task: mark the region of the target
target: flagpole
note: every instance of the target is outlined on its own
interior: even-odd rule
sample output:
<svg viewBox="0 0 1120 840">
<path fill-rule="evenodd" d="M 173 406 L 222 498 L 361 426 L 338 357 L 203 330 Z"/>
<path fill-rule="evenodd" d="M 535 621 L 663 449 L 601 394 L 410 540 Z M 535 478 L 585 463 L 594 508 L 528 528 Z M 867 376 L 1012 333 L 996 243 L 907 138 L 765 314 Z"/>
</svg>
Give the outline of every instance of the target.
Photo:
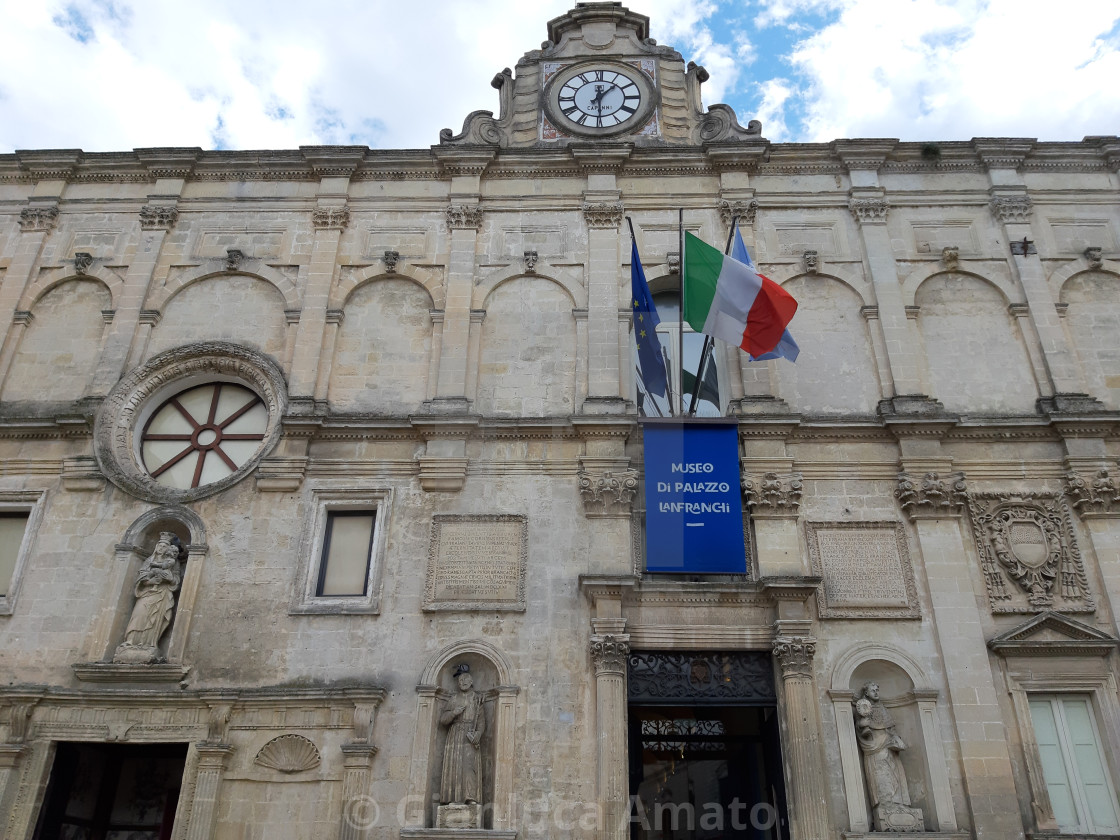
<svg viewBox="0 0 1120 840">
<path fill-rule="evenodd" d="M 685 244 L 683 226 L 683 217 L 684 211 L 682 206 L 679 210 L 679 245 L 680 259 L 679 282 L 679 297 L 680 319 L 678 337 L 679 365 L 678 363 L 679 385 L 678 393 L 680 401 L 678 414 L 683 416 L 684 411 L 683 396 L 684 392 L 683 385 L 684 359 L 683 344 L 684 328 L 685 324 L 684 313 L 685 300 L 684 295 L 685 249 Z"/>
<path fill-rule="evenodd" d="M 698 368 L 693 392 L 692 392 L 688 414 L 693 417 L 697 407 L 698 395 L 701 385 L 703 375 L 714 348 L 714 339 L 710 336 L 705 336 L 705 339 Z M 725 255 L 729 255 L 731 250 L 737 225 L 738 215 L 733 215 L 727 243 L 725 250 Z"/>
</svg>

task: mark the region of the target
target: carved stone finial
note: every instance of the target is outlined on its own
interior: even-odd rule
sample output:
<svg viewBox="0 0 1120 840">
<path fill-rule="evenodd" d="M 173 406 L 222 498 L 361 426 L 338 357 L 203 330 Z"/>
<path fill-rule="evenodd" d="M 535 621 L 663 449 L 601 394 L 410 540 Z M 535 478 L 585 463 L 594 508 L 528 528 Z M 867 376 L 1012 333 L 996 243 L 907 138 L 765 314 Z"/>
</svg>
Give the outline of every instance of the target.
<svg viewBox="0 0 1120 840">
<path fill-rule="evenodd" d="M 626 670 L 626 661 L 630 651 L 629 634 L 596 634 L 591 637 L 590 644 L 590 652 L 595 669 L 596 675 L 609 673 L 624 675 Z"/>
<path fill-rule="evenodd" d="M 617 202 L 613 203 L 586 203 L 581 206 L 589 228 L 606 229 L 617 229 L 621 224 L 625 210 L 622 203 Z"/>
<path fill-rule="evenodd" d="M 784 681 L 795 677 L 811 678 L 813 673 L 813 661 L 816 650 L 816 638 L 809 636 L 785 636 L 779 635 L 773 639 L 773 653 L 779 664 Z"/>
<path fill-rule="evenodd" d="M 382 261 L 388 273 L 395 273 L 399 259 L 399 255 L 398 251 L 388 249 L 383 252 Z"/>
<path fill-rule="evenodd" d="M 75 273 L 79 275 L 86 275 L 93 264 L 93 258 L 91 254 L 87 252 L 75 252 L 74 265 Z"/>
<path fill-rule="evenodd" d="M 862 224 L 885 224 L 889 208 L 889 202 L 884 198 L 854 198 L 849 200 L 849 208 L 855 219 Z"/>
<path fill-rule="evenodd" d="M 745 476 L 742 482 L 742 488 L 753 518 L 797 518 L 803 489 L 802 476 L 798 473 L 781 476 L 773 472 L 764 474 L 761 478 Z"/>
<path fill-rule="evenodd" d="M 1077 473 L 1071 471 L 1066 476 L 1066 494 L 1071 504 L 1082 518 L 1091 518 L 1095 516 L 1120 516 L 1120 490 L 1106 468 L 1102 468 L 1097 473 L 1095 478 L 1090 482 Z"/>
<path fill-rule="evenodd" d="M 140 209 L 140 221 L 142 230 L 168 230 L 176 224 L 179 213 L 174 206 L 149 204 Z"/>
<path fill-rule="evenodd" d="M 20 214 L 19 223 L 21 232 L 44 232 L 52 230 L 58 219 L 59 211 L 57 206 L 48 206 L 46 207 L 28 207 L 23 209 Z"/>
<path fill-rule="evenodd" d="M 344 205 L 336 207 L 318 207 L 313 211 L 312 220 L 313 228 L 317 230 L 345 230 L 348 225 L 350 213 L 348 207 Z"/>
<path fill-rule="evenodd" d="M 240 249 L 226 249 L 225 271 L 234 272 L 239 270 L 242 263 L 245 258 L 245 254 Z"/>
<path fill-rule="evenodd" d="M 585 513 L 588 518 L 624 518 L 630 515 L 632 501 L 638 489 L 637 471 L 632 468 L 617 472 L 608 471 L 596 472 L 581 468 L 579 474 L 579 489 L 584 502 Z"/>
<path fill-rule="evenodd" d="M 523 256 L 523 260 L 525 271 L 525 273 L 531 274 L 535 273 L 537 263 L 539 258 L 537 250 L 525 250 Z"/>
<path fill-rule="evenodd" d="M 803 254 L 803 262 L 806 273 L 815 274 L 819 273 L 819 256 L 817 250 L 806 250 Z"/>
<path fill-rule="evenodd" d="M 476 205 L 450 205 L 446 211 L 446 218 L 449 229 L 478 230 L 481 226 L 484 212 Z"/>
<path fill-rule="evenodd" d="M 750 227 L 754 225 L 758 208 L 758 201 L 753 198 L 748 201 L 740 200 L 731 201 L 721 200 L 718 206 L 720 217 L 725 227 L 730 227 L 733 218 L 738 217 L 738 225 Z"/>
<path fill-rule="evenodd" d="M 1033 203 L 1029 196 L 997 196 L 990 199 L 990 207 L 993 214 L 1000 223 L 1023 223 L 1029 221 L 1033 206 Z"/>
<path fill-rule="evenodd" d="M 959 266 L 959 247 L 955 246 L 947 246 L 942 249 L 941 261 L 947 270 L 956 270 Z"/>
<path fill-rule="evenodd" d="M 959 516 L 967 503 L 968 497 L 967 489 L 963 473 L 955 473 L 947 479 L 942 479 L 937 472 L 928 472 L 917 485 L 906 472 L 900 472 L 898 478 L 898 485 L 894 494 L 903 510 L 911 519 L 949 517 Z"/>
<path fill-rule="evenodd" d="M 1092 246 L 1085 248 L 1084 255 L 1089 264 L 1089 268 L 1096 269 L 1101 268 L 1103 264 L 1102 251 L 1100 247 Z"/>
</svg>

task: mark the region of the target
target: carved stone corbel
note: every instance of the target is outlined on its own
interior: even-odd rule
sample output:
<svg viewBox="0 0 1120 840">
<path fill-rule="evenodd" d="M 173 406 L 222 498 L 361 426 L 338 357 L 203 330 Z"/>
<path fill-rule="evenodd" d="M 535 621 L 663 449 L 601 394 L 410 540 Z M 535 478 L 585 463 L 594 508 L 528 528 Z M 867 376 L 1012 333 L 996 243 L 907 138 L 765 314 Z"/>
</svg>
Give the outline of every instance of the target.
<svg viewBox="0 0 1120 840">
<path fill-rule="evenodd" d="M 967 504 L 968 494 L 964 474 L 959 472 L 943 479 L 935 472 L 926 473 L 921 482 L 915 483 L 907 472 L 900 472 L 898 476 L 898 485 L 894 494 L 905 514 L 911 519 L 953 517 L 960 516 Z"/>
<path fill-rule="evenodd" d="M 849 202 L 849 209 L 855 219 L 861 224 L 885 224 L 890 205 L 885 198 L 852 198 Z"/>
<path fill-rule="evenodd" d="M 1066 475 L 1066 495 L 1071 505 L 1083 519 L 1097 517 L 1120 516 L 1120 491 L 1106 468 L 1101 468 L 1090 482 L 1073 470 Z"/>
<path fill-rule="evenodd" d="M 797 473 L 785 475 L 769 472 L 760 477 L 743 476 L 742 489 L 752 517 L 757 519 L 768 518 L 794 518 L 798 517 L 803 487 L 802 475 Z"/>
<path fill-rule="evenodd" d="M 624 205 L 619 202 L 600 202 L 596 203 L 584 203 L 581 208 L 589 228 L 608 229 L 616 229 L 620 226 L 625 210 Z"/>
<path fill-rule="evenodd" d="M 590 652 L 595 669 L 596 676 L 607 674 L 624 675 L 626 671 L 626 662 L 630 651 L 629 634 L 596 634 L 591 637 L 590 644 Z"/>
<path fill-rule="evenodd" d="M 1033 203 L 1029 196 L 995 196 L 990 199 L 990 209 L 997 220 L 1002 223 L 1023 223 L 1028 222 L 1033 209 Z"/>
<path fill-rule="evenodd" d="M 7 743 L 22 744 L 26 742 L 30 733 L 31 719 L 35 706 L 41 701 L 40 697 L 22 696 L 14 699 L 9 708 L 8 720 L 9 728 Z"/>
<path fill-rule="evenodd" d="M 818 274 L 820 269 L 819 255 L 816 250 L 806 250 L 803 254 L 803 262 L 806 274 Z"/>
<path fill-rule="evenodd" d="M 346 205 L 332 207 L 317 207 L 312 213 L 312 225 L 315 230 L 345 230 L 349 224 L 350 211 Z"/>
<path fill-rule="evenodd" d="M 955 246 L 947 246 L 942 249 L 941 261 L 947 270 L 956 270 L 959 266 L 959 247 Z"/>
<path fill-rule="evenodd" d="M 74 259 L 74 269 L 76 274 L 81 275 L 86 275 L 93 264 L 93 256 L 87 252 L 76 252 Z"/>
<path fill-rule="evenodd" d="M 783 680 L 799 677 L 806 678 L 811 678 L 813 674 L 813 661 L 816 650 L 816 638 L 811 636 L 789 636 L 779 635 L 773 639 L 773 653 L 780 667 Z"/>
<path fill-rule="evenodd" d="M 1103 248 L 1093 246 L 1085 248 L 1084 255 L 1091 269 L 1099 269 L 1103 266 L 1102 249 Z"/>
<path fill-rule="evenodd" d="M 39 206 L 37 207 L 28 207 L 21 210 L 19 222 L 21 232 L 47 232 L 53 229 L 59 216 L 59 210 L 57 206 Z"/>
<path fill-rule="evenodd" d="M 481 227 L 484 212 L 476 205 L 450 205 L 446 210 L 446 219 L 449 229 L 476 230 Z"/>
<path fill-rule="evenodd" d="M 587 469 L 581 465 L 579 473 L 579 489 L 584 502 L 585 514 L 588 518 L 626 518 L 630 516 L 632 501 L 638 489 L 637 470 L 627 469 L 617 471 L 605 470 L 600 471 Z"/>
<path fill-rule="evenodd" d="M 523 261 L 525 273 L 532 274 L 536 272 L 536 266 L 539 259 L 538 251 L 534 250 L 525 250 L 523 256 Z"/>
<path fill-rule="evenodd" d="M 399 253 L 395 250 L 387 250 L 383 251 L 382 260 L 387 273 L 395 273 L 399 260 Z"/>
<path fill-rule="evenodd" d="M 142 230 L 168 230 L 176 224 L 179 214 L 177 209 L 173 206 L 148 204 L 141 208 L 139 216 Z"/>
<path fill-rule="evenodd" d="M 239 270 L 245 258 L 244 252 L 238 249 L 227 249 L 226 253 L 225 270 L 229 272 L 235 272 Z"/>
</svg>

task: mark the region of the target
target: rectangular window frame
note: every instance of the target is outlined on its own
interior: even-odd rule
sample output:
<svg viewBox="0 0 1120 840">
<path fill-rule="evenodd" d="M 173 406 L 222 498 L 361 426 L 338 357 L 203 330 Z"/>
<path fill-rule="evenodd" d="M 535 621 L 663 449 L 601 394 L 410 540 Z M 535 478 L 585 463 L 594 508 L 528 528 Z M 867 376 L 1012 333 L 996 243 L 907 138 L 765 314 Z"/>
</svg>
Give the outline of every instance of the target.
<svg viewBox="0 0 1120 840">
<path fill-rule="evenodd" d="M 47 491 L 0 491 L 0 514 L 27 514 L 27 521 L 13 570 L 11 581 L 6 595 L 0 595 L 0 616 L 13 615 L 24 575 L 30 559 L 31 552 L 42 517 Z"/>
<path fill-rule="evenodd" d="M 302 544 L 300 553 L 301 561 L 289 614 L 380 614 L 381 579 L 393 492 L 386 488 L 312 488 L 313 517 Z M 326 541 L 331 513 L 373 513 L 374 524 L 366 577 L 366 591 L 364 595 L 317 595 L 325 571 Z"/>
</svg>

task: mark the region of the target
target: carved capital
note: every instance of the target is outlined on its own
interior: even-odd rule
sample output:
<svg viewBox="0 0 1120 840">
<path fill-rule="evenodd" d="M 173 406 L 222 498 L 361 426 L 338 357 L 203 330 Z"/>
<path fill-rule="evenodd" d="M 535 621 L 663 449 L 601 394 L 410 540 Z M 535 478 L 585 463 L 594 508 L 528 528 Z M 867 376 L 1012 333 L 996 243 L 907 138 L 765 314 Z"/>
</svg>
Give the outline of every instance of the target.
<svg viewBox="0 0 1120 840">
<path fill-rule="evenodd" d="M 632 501 L 638 489 L 637 471 L 633 469 L 617 471 L 594 471 L 581 467 L 579 474 L 579 489 L 584 502 L 585 513 L 588 518 L 624 518 L 630 515 Z"/>
<path fill-rule="evenodd" d="M 450 205 L 446 211 L 446 218 L 449 229 L 478 230 L 481 226 L 484 212 L 476 205 Z"/>
<path fill-rule="evenodd" d="M 246 255 L 239 249 L 226 249 L 225 271 L 234 272 L 239 270 Z"/>
<path fill-rule="evenodd" d="M 350 212 L 348 207 L 344 205 L 336 207 L 318 207 L 313 211 L 312 222 L 314 230 L 345 230 L 349 222 Z"/>
<path fill-rule="evenodd" d="M 884 198 L 852 198 L 849 202 L 849 208 L 855 219 L 861 224 L 885 224 L 889 208 L 889 202 Z"/>
<path fill-rule="evenodd" d="M 538 251 L 534 250 L 524 250 L 523 260 L 525 273 L 531 274 L 535 273 L 537 263 L 539 259 Z"/>
<path fill-rule="evenodd" d="M 581 206 L 589 228 L 610 229 L 617 229 L 621 224 L 624 213 L 624 206 L 621 202 L 607 203 L 586 203 Z"/>
<path fill-rule="evenodd" d="M 626 661 L 630 651 L 629 634 L 596 634 L 591 637 L 590 644 L 590 652 L 595 669 L 596 675 L 613 674 L 624 675 L 626 670 Z"/>
<path fill-rule="evenodd" d="M 81 275 L 86 275 L 93 264 L 93 258 L 91 254 L 87 252 L 76 252 L 74 260 L 74 269 L 76 274 Z"/>
<path fill-rule="evenodd" d="M 771 472 L 759 477 L 743 476 L 742 489 L 753 518 L 796 518 L 799 510 L 803 488 L 802 476 L 798 473 L 783 475 Z"/>
<path fill-rule="evenodd" d="M 21 232 L 46 232 L 52 230 L 57 222 L 59 211 L 57 206 L 48 206 L 46 207 L 28 207 L 23 209 L 20 214 L 19 223 Z"/>
<path fill-rule="evenodd" d="M 758 207 L 758 201 L 754 199 L 736 201 L 721 200 L 718 207 L 721 220 L 725 227 L 730 227 L 733 218 L 737 217 L 741 226 L 753 226 L 756 218 Z"/>
<path fill-rule="evenodd" d="M 142 230 L 168 230 L 176 224 L 179 213 L 175 206 L 147 204 L 140 211 L 140 221 Z"/>
<path fill-rule="evenodd" d="M 962 513 L 968 500 L 968 494 L 964 474 L 959 472 L 943 479 L 935 472 L 926 473 L 920 482 L 915 482 L 907 472 L 900 472 L 898 478 L 898 485 L 894 494 L 904 512 L 911 519 L 955 517 Z"/>
<path fill-rule="evenodd" d="M 384 250 L 382 257 L 382 261 L 388 273 L 395 273 L 399 260 L 399 253 L 395 250 Z"/>
<path fill-rule="evenodd" d="M 956 270 L 959 266 L 959 247 L 955 246 L 947 246 L 942 249 L 941 261 L 947 270 Z"/>
<path fill-rule="evenodd" d="M 1028 222 L 1032 211 L 1033 203 L 1029 196 L 995 196 L 990 199 L 990 209 L 997 220 L 1002 223 L 1023 223 Z"/>
<path fill-rule="evenodd" d="M 1103 265 L 1102 248 L 1093 246 L 1085 248 L 1084 255 L 1091 269 L 1100 269 Z"/>
<path fill-rule="evenodd" d="M 1066 476 L 1066 495 L 1072 506 L 1082 518 L 1120 516 L 1120 490 L 1106 468 L 1101 468 L 1093 479 L 1087 480 L 1079 474 L 1071 471 Z"/>
<path fill-rule="evenodd" d="M 803 254 L 803 261 L 805 272 L 809 274 L 817 274 L 820 268 L 819 255 L 816 250 L 806 250 Z"/>
<path fill-rule="evenodd" d="M 773 653 L 781 669 L 783 680 L 787 680 L 798 677 L 811 678 L 813 674 L 813 661 L 816 650 L 816 638 L 809 636 L 784 636 L 778 635 L 773 642 Z"/>
</svg>

